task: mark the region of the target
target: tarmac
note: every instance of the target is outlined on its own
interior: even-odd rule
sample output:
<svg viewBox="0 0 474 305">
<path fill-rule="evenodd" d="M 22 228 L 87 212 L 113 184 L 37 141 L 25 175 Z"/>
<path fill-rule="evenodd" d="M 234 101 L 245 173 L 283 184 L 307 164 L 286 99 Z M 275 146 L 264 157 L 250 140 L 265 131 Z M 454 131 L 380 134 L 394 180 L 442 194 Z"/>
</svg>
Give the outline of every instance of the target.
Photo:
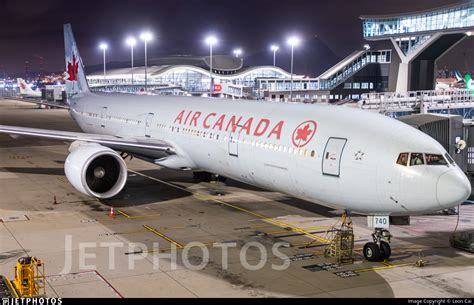
<svg viewBox="0 0 474 305">
<path fill-rule="evenodd" d="M 128 184 L 116 198 L 105 200 L 97 200 L 81 194 L 70 185 L 64 173 L 64 162 L 68 153 L 68 143 L 35 138 L 0 135 L 0 274 L 13 279 L 15 262 L 22 256 L 35 256 L 45 263 L 46 293 L 49 297 L 351 297 L 392 297 L 427 298 L 450 297 L 472 298 L 474 294 L 474 254 L 452 248 L 449 239 L 458 222 L 457 232 L 474 230 L 474 204 L 461 205 L 459 216 L 440 213 L 411 217 L 411 224 L 406 226 L 390 225 L 392 256 L 387 262 L 369 262 L 364 260 L 361 247 L 371 239 L 372 229 L 368 228 L 366 216 L 352 215 L 355 238 L 354 263 L 337 266 L 333 257 L 325 257 L 324 251 L 331 237 L 327 230 L 340 224 L 340 212 L 279 193 L 261 189 L 234 181 L 210 183 L 193 181 L 192 173 L 167 169 L 136 159 L 126 161 L 129 169 Z M 0 124 L 72 131 L 80 131 L 65 109 L 40 109 L 35 105 L 15 100 L 0 100 Z M 424 267 L 416 267 L 415 262 L 421 259 L 427 262 Z M 109 216 L 112 207 L 116 215 Z"/>
</svg>

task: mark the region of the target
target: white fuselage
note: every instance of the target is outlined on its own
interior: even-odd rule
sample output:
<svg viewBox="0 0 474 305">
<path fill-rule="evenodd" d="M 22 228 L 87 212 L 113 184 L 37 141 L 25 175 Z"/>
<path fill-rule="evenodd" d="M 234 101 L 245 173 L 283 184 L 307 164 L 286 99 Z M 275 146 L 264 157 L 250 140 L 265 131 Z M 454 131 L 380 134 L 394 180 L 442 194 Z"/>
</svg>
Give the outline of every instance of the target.
<svg viewBox="0 0 474 305">
<path fill-rule="evenodd" d="M 400 153 L 407 152 L 445 155 L 446 151 L 438 142 L 421 132 L 405 124 L 381 115 L 346 107 L 326 105 L 312 105 L 241 100 L 237 101 L 205 98 L 158 96 L 139 96 L 124 94 L 98 95 L 85 94 L 72 100 L 70 113 L 84 132 L 148 140 L 163 140 L 173 145 L 177 154 L 162 158 L 152 156 L 154 163 L 171 168 L 202 170 L 218 174 L 264 188 L 279 191 L 300 198 L 331 207 L 369 214 L 413 214 L 439 210 L 457 205 L 466 198 L 466 192 L 470 192 L 469 181 L 455 164 L 433 166 L 429 165 L 405 166 L 396 163 Z"/>
</svg>

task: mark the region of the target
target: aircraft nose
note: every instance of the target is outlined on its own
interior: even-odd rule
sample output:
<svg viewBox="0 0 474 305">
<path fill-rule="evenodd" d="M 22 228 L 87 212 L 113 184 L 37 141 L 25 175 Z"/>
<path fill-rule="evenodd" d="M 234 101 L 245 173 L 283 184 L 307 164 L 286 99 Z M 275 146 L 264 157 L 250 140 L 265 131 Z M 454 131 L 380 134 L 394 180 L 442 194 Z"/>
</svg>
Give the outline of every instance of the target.
<svg viewBox="0 0 474 305">
<path fill-rule="evenodd" d="M 449 208 L 454 207 L 462 203 L 467 199 L 468 199 L 471 193 L 471 186 L 470 182 L 466 176 L 462 171 L 458 169 L 454 169 L 447 172 L 441 175 L 438 181 L 437 186 L 437 196 L 439 204 L 444 208 Z"/>
</svg>

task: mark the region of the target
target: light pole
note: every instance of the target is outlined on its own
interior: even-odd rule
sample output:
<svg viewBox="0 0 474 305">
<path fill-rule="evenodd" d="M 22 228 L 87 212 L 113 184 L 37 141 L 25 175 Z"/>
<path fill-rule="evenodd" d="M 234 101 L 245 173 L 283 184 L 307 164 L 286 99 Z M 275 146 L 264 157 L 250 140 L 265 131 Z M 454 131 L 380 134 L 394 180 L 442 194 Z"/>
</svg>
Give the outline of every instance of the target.
<svg viewBox="0 0 474 305">
<path fill-rule="evenodd" d="M 206 43 L 209 45 L 210 49 L 210 87 L 210 91 L 212 94 L 213 90 L 213 86 L 212 69 L 212 51 L 213 45 L 217 43 L 217 38 L 214 36 L 210 36 L 206 38 Z"/>
<path fill-rule="evenodd" d="M 293 37 L 295 36 L 288 38 L 288 43 L 291 47 L 291 76 L 290 93 L 289 97 L 290 99 L 290 103 L 292 100 L 293 80 L 293 59 L 294 47 L 299 45 L 300 41 L 301 40 L 297 37 Z"/>
<path fill-rule="evenodd" d="M 130 46 L 131 50 L 131 77 L 132 87 L 134 84 L 134 60 L 133 56 L 134 46 L 135 46 L 136 42 L 135 38 L 131 37 L 130 37 L 126 39 L 126 43 Z"/>
<path fill-rule="evenodd" d="M 233 54 L 237 57 L 235 58 L 240 58 L 238 57 L 242 54 L 242 50 L 240 49 L 235 49 L 233 52 Z"/>
<path fill-rule="evenodd" d="M 276 64 L 276 53 L 279 49 L 279 46 L 277 45 L 271 45 L 271 49 L 273 52 L 273 65 L 275 68 Z"/>
<path fill-rule="evenodd" d="M 152 38 L 152 34 L 149 32 L 144 32 L 140 35 L 140 39 L 144 41 L 145 59 L 145 93 L 147 90 L 147 42 L 151 40 Z"/>
<path fill-rule="evenodd" d="M 108 47 L 109 46 L 105 43 L 100 43 L 99 48 L 103 50 L 103 67 L 104 73 L 103 71 L 104 77 L 104 82 L 106 78 L 106 51 Z"/>
</svg>

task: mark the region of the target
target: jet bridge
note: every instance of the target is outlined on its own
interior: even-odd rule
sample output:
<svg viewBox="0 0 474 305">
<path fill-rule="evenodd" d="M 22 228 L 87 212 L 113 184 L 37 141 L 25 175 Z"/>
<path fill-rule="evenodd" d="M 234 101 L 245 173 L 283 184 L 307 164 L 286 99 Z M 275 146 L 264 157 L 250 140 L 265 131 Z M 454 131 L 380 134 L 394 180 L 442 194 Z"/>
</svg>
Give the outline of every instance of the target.
<svg viewBox="0 0 474 305">
<path fill-rule="evenodd" d="M 474 0 L 465 3 L 445 6 L 417 12 L 410 12 L 403 14 L 361 16 L 363 31 L 363 36 L 368 42 L 362 50 L 357 50 L 326 71 L 317 78 L 319 82 L 319 90 L 329 91 L 330 100 L 337 100 L 348 98 L 359 101 L 361 94 L 372 92 L 391 92 L 402 93 L 414 91 L 435 90 L 437 65 L 438 61 L 463 40 L 474 34 Z"/>
<path fill-rule="evenodd" d="M 403 93 L 389 92 L 363 94 L 359 103 L 359 107 L 365 110 L 370 110 L 385 114 L 392 113 L 419 113 L 426 114 L 430 112 L 446 112 L 454 110 L 458 110 L 462 112 L 474 107 L 474 91 L 465 89 L 454 89 L 450 90 L 431 90 L 411 91 Z"/>
<path fill-rule="evenodd" d="M 390 40 L 400 60 L 396 88 L 397 93 L 416 90 L 434 90 L 436 64 L 439 59 L 461 41 L 472 34 L 474 30 L 474 0 L 466 3 L 444 6 L 439 8 L 404 14 L 361 16 L 363 24 L 363 35 L 366 40 L 373 41 Z"/>
</svg>

